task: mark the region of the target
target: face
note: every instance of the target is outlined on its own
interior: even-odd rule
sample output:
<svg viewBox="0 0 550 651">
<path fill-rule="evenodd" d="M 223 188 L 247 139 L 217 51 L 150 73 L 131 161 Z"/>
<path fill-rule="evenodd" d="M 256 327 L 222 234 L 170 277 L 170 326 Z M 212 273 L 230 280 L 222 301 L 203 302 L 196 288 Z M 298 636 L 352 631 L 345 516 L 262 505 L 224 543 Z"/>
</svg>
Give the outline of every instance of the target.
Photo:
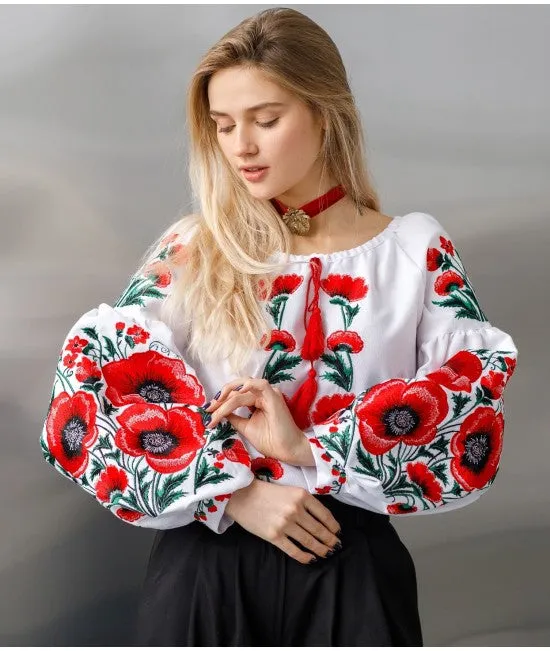
<svg viewBox="0 0 550 651">
<path fill-rule="evenodd" d="M 273 82 L 259 70 L 251 68 L 234 67 L 216 72 L 209 81 L 208 94 L 211 117 L 216 123 L 218 143 L 228 162 L 240 176 L 252 196 L 266 200 L 276 197 L 286 205 L 298 206 L 303 204 L 331 188 L 326 181 L 319 192 L 320 165 L 317 159 L 322 143 L 322 124 L 302 101 Z M 240 167 L 268 167 L 258 180 L 245 177 Z M 253 108 L 266 103 L 274 103 L 260 108 Z"/>
</svg>

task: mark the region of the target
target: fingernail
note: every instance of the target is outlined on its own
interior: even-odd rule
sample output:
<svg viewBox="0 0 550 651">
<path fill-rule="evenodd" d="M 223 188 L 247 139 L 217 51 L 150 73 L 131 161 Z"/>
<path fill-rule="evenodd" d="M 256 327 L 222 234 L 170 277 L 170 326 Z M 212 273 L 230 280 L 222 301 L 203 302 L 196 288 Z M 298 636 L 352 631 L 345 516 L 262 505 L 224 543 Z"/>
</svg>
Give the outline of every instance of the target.
<svg viewBox="0 0 550 651">
<path fill-rule="evenodd" d="M 241 385 L 235 388 L 237 389 L 234 390 L 239 390 L 245 385 Z"/>
<path fill-rule="evenodd" d="M 212 418 L 212 415 L 208 414 L 204 420 L 204 424 L 207 425 L 211 422 Z"/>
<path fill-rule="evenodd" d="M 335 553 L 334 550 L 331 549 L 325 556 L 325 558 L 327 558 L 331 556 Z"/>
<path fill-rule="evenodd" d="M 338 542 L 334 545 L 333 550 L 336 551 L 340 551 L 342 548 L 342 543 L 340 542 Z"/>
<path fill-rule="evenodd" d="M 221 393 L 221 391 L 218 391 L 216 395 L 214 397 L 215 401 L 216 400 L 220 397 Z"/>
<path fill-rule="evenodd" d="M 318 561 L 318 558 L 317 557 L 313 557 L 309 562 L 308 564 L 312 564 Z"/>
<path fill-rule="evenodd" d="M 204 405 L 203 409 L 208 409 L 208 408 L 211 404 L 210 400 L 209 402 L 208 402 Z"/>
</svg>

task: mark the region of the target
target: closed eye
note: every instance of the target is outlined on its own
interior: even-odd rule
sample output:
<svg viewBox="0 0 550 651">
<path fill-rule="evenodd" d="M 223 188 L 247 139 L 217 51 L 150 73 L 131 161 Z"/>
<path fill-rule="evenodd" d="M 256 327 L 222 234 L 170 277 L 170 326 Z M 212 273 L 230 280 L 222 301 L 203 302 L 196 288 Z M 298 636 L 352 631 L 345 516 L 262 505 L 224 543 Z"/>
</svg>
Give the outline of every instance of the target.
<svg viewBox="0 0 550 651">
<path fill-rule="evenodd" d="M 263 128 L 270 128 L 272 127 L 278 122 L 279 118 L 276 118 L 270 122 L 264 123 L 257 122 L 258 126 L 262 127 Z M 217 129 L 219 133 L 228 133 L 232 130 L 234 125 Z"/>
</svg>

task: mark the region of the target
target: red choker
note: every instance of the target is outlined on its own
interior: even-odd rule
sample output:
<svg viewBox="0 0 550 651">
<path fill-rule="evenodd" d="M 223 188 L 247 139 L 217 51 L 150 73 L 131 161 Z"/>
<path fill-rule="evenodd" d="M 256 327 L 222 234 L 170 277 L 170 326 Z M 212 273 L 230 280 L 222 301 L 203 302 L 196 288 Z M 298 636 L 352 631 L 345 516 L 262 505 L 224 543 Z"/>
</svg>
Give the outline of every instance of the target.
<svg viewBox="0 0 550 651">
<path fill-rule="evenodd" d="M 274 197 L 271 201 L 292 233 L 300 235 L 306 234 L 310 228 L 310 219 L 329 207 L 346 195 L 345 189 L 339 184 L 328 191 L 328 192 L 298 208 L 289 208 Z"/>
</svg>

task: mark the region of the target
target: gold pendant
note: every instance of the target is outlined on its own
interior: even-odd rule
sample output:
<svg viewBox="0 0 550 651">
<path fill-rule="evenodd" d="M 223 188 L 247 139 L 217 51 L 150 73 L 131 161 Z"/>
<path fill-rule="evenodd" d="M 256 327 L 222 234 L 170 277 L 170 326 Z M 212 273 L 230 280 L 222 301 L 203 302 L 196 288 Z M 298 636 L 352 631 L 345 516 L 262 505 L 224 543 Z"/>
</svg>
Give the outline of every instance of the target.
<svg viewBox="0 0 550 651">
<path fill-rule="evenodd" d="M 289 229 L 293 234 L 302 235 L 308 233 L 310 226 L 310 217 L 302 209 L 290 208 L 281 217 Z"/>
</svg>

